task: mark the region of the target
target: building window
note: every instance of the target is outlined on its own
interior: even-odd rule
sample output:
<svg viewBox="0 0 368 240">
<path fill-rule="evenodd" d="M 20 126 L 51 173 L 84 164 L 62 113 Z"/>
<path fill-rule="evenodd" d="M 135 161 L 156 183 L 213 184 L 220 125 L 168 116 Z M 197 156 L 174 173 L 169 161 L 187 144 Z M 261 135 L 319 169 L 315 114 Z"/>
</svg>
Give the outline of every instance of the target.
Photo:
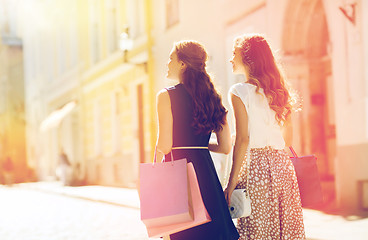
<svg viewBox="0 0 368 240">
<path fill-rule="evenodd" d="M 78 63 L 78 41 L 77 37 L 78 35 L 78 31 L 75 26 L 71 30 L 70 39 L 71 43 L 70 50 L 70 65 L 73 67 L 77 65 Z"/>
<path fill-rule="evenodd" d="M 119 119 L 120 119 L 121 106 L 120 100 L 121 102 L 121 92 L 113 92 L 111 98 L 111 110 L 112 108 L 111 115 L 111 119 L 112 143 L 112 149 L 114 153 L 115 153 L 119 152 L 120 148 L 121 139 L 120 131 L 120 127 L 119 123 L 120 123 Z"/>
<path fill-rule="evenodd" d="M 115 0 L 109 0 L 105 2 L 106 4 L 106 9 L 107 15 L 106 22 L 107 36 L 108 52 L 111 53 L 115 52 L 118 48 L 118 34 L 119 36 L 118 29 L 118 18 L 117 5 L 117 1 Z"/>
<path fill-rule="evenodd" d="M 72 7 L 72 12 L 70 22 L 71 20 L 70 24 L 69 28 L 70 28 L 69 34 L 70 48 L 69 53 L 70 51 L 70 59 L 69 66 L 73 67 L 77 65 L 78 63 L 78 25 L 74 23 L 76 22 L 78 18 L 78 14 L 76 10 L 76 4 L 74 1 Z"/>
<path fill-rule="evenodd" d="M 145 31 L 145 9 L 144 0 L 127 0 L 126 5 L 127 3 L 127 13 L 126 11 L 128 21 L 130 37 L 135 38 L 139 37 L 143 35 Z"/>
<path fill-rule="evenodd" d="M 34 62 L 34 68 L 32 71 L 34 80 L 35 79 L 37 79 L 38 83 L 40 80 L 39 75 L 40 77 L 41 62 L 42 61 L 41 54 L 41 45 L 39 41 L 38 41 L 36 37 L 31 37 L 33 38 L 33 42 L 32 46 L 34 47 L 33 53 L 34 53 L 33 57 L 32 62 Z"/>
<path fill-rule="evenodd" d="M 90 39 L 91 59 L 92 63 L 96 63 L 101 59 L 101 55 L 100 36 L 101 36 L 100 31 L 100 21 L 99 14 L 98 10 L 100 9 L 98 5 L 98 1 L 94 0 L 90 0 L 89 4 L 90 34 Z"/>
<path fill-rule="evenodd" d="M 45 38 L 43 39 L 44 53 L 43 52 L 44 58 L 44 62 L 45 66 L 44 70 L 45 72 L 45 76 L 48 82 L 52 82 L 54 80 L 55 72 L 55 51 L 54 47 L 55 45 L 52 40 L 51 42 L 51 38 L 49 35 L 45 34 Z"/>
<path fill-rule="evenodd" d="M 179 0 L 166 0 L 166 28 L 169 28 L 178 23 L 179 23 Z"/>
<path fill-rule="evenodd" d="M 8 84 L 6 76 L 0 76 L 0 87 L 1 85 L 0 92 L 0 114 L 1 114 L 5 113 L 6 107 L 5 105 L 7 101 L 7 92 Z"/>
<path fill-rule="evenodd" d="M 94 142 L 95 156 L 101 155 L 102 151 L 102 131 L 101 107 L 101 102 L 98 98 L 94 103 Z"/>
<path fill-rule="evenodd" d="M 30 76 L 31 82 L 36 78 L 36 74 L 37 62 L 41 60 L 37 58 L 37 44 L 36 37 L 30 37 L 29 40 L 29 45 L 32 46 L 28 48 L 28 53 L 29 54 L 25 55 L 27 59 L 25 61 L 27 67 L 26 71 L 28 72 L 26 74 Z"/>
<path fill-rule="evenodd" d="M 66 71 L 66 43 L 67 37 L 66 39 L 65 28 L 64 30 L 61 25 L 60 23 L 59 29 L 63 29 L 62 31 L 59 31 L 58 35 L 59 35 L 56 40 L 57 41 L 58 57 L 58 66 L 59 64 L 58 70 L 58 74 L 61 75 Z"/>
</svg>

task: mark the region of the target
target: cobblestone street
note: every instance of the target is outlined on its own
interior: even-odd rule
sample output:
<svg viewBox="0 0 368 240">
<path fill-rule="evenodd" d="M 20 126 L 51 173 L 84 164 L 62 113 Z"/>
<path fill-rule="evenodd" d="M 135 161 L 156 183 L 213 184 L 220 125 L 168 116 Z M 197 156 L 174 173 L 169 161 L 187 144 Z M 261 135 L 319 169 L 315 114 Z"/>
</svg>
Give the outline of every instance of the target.
<svg viewBox="0 0 368 240">
<path fill-rule="evenodd" d="M 54 194 L 50 194 L 16 187 L 10 188 L 0 186 L 0 239 L 3 240 L 106 240 L 144 240 L 148 239 L 144 225 L 139 221 L 139 210 L 108 204 L 73 198 Z"/>
</svg>

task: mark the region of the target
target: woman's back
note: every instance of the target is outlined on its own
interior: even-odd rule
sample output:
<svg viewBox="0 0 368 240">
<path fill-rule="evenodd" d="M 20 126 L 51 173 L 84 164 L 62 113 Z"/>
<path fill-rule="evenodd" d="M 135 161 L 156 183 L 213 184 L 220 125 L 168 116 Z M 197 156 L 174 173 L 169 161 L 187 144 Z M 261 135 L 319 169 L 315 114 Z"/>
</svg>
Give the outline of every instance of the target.
<svg viewBox="0 0 368 240">
<path fill-rule="evenodd" d="M 207 147 L 209 142 L 210 134 L 200 134 L 196 133 L 196 129 L 192 126 L 193 118 L 193 105 L 191 96 L 188 93 L 183 84 L 178 84 L 174 86 L 167 88 L 170 98 L 173 121 L 173 155 L 175 159 L 179 159 L 186 158 L 188 162 L 192 162 L 196 172 L 198 181 L 205 206 L 211 218 L 211 222 L 174 234 L 170 236 L 172 240 L 184 240 L 188 239 L 195 240 L 210 239 L 214 240 L 218 239 L 235 240 L 239 236 L 230 217 L 226 202 L 224 198 L 222 187 L 218 179 L 215 167 L 208 149 L 199 149 L 196 147 Z M 167 154 L 164 159 L 169 162 L 171 155 Z M 190 147 L 182 149 L 179 147 Z"/>
<path fill-rule="evenodd" d="M 202 146 L 207 147 L 210 136 L 210 134 L 196 134 L 196 129 L 192 126 L 193 118 L 193 105 L 191 97 L 185 88 L 183 84 L 178 84 L 167 89 L 170 96 L 171 104 L 171 109 L 173 117 L 173 147 L 194 146 Z"/>
<path fill-rule="evenodd" d="M 233 164 L 228 186 L 224 193 L 229 200 L 234 188 L 246 189 L 250 197 L 252 212 L 250 217 L 238 219 L 237 228 L 240 234 L 240 239 L 305 239 L 303 217 L 297 181 L 292 163 L 288 155 L 284 149 L 285 143 L 281 129 L 281 125 L 285 125 L 285 129 L 290 130 L 290 116 L 291 112 L 290 95 L 286 84 L 279 70 L 268 43 L 261 35 L 244 35 L 235 40 L 232 62 L 234 73 L 241 74 L 246 77 L 247 83 L 235 84 L 230 90 L 230 98 L 233 106 L 236 126 L 236 137 L 233 156 Z"/>
<path fill-rule="evenodd" d="M 193 164 L 195 170 L 203 201 L 212 222 L 210 222 L 170 235 L 172 240 L 201 240 L 205 239 L 218 240 L 237 240 L 239 235 L 230 216 L 227 204 L 209 151 L 221 153 L 227 153 L 231 149 L 230 131 L 226 119 L 227 111 L 221 101 L 221 97 L 216 91 L 206 69 L 207 54 L 203 46 L 195 41 L 180 41 L 174 45 L 169 57 L 167 77 L 179 81 L 177 85 L 161 90 L 157 97 L 158 127 L 159 132 L 156 146 L 159 153 L 165 154 L 166 162 L 171 158 L 170 150 L 174 159 L 185 159 Z M 217 142 L 208 143 L 212 130 L 217 135 Z"/>
<path fill-rule="evenodd" d="M 270 108 L 266 97 L 265 96 L 262 88 L 260 88 L 258 94 L 256 91 L 256 86 L 248 83 L 239 83 L 232 86 L 230 92 L 241 99 L 246 109 L 248 116 L 249 146 L 251 148 L 263 148 L 267 146 L 272 147 L 275 149 L 285 149 L 285 142 L 283 138 L 281 128 L 275 118 L 275 112 Z"/>
</svg>

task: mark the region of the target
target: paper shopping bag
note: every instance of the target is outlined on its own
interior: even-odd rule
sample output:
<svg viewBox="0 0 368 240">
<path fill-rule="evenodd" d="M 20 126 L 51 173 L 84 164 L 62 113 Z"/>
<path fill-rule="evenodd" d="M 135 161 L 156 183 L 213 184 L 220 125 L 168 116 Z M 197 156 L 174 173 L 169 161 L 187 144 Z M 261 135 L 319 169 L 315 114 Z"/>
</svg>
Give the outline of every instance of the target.
<svg viewBox="0 0 368 240">
<path fill-rule="evenodd" d="M 171 224 L 186 222 L 193 220 L 190 199 L 188 196 L 188 191 L 187 160 L 183 159 L 174 161 L 158 163 L 144 163 L 140 164 L 140 201 L 141 219 L 146 226 L 147 227 L 164 226 Z"/>
<path fill-rule="evenodd" d="M 187 164 L 188 171 L 188 175 L 190 187 L 190 195 L 192 199 L 192 202 L 194 218 L 193 220 L 189 222 L 176 224 L 172 223 L 167 225 L 163 225 L 155 227 L 147 227 L 149 237 L 158 237 L 167 235 L 182 231 L 199 225 L 204 224 L 211 221 L 211 219 L 207 211 L 202 198 L 198 182 L 196 175 L 195 170 L 192 163 Z"/>
<path fill-rule="evenodd" d="M 321 184 L 317 166 L 316 157 L 313 155 L 303 156 L 299 158 L 292 147 L 289 147 L 293 155 L 293 158 L 291 158 L 297 177 L 301 201 L 303 207 L 311 207 L 315 205 L 319 204 L 323 202 L 323 198 Z"/>
</svg>

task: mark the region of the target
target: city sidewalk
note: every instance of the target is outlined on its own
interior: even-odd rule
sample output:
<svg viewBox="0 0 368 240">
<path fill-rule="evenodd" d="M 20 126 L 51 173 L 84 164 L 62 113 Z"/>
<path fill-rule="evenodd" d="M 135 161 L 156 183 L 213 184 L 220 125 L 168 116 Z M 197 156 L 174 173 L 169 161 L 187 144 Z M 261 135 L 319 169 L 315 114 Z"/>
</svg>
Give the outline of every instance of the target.
<svg viewBox="0 0 368 240">
<path fill-rule="evenodd" d="M 320 211 L 308 209 L 304 209 L 304 220 L 307 239 L 312 240 L 351 240 L 368 240 L 368 218 L 356 215 L 328 214 Z M 139 197 L 136 189 L 129 189 L 112 187 L 98 186 L 80 186 L 74 187 L 64 186 L 59 182 L 39 182 L 35 183 L 28 183 L 16 184 L 15 187 L 21 187 L 49 193 L 57 194 L 99 202 L 117 205 L 123 207 L 139 210 Z"/>
<path fill-rule="evenodd" d="M 138 193 L 136 189 L 132 189 L 112 187 L 102 186 L 97 185 L 77 186 L 63 186 L 61 182 L 55 181 L 48 182 L 40 182 L 24 183 L 18 184 L 15 186 L 24 187 L 30 189 L 41 191 L 49 193 L 53 193 L 88 200 L 116 205 L 135 209 L 139 210 L 139 206 L 140 206 Z"/>
</svg>

